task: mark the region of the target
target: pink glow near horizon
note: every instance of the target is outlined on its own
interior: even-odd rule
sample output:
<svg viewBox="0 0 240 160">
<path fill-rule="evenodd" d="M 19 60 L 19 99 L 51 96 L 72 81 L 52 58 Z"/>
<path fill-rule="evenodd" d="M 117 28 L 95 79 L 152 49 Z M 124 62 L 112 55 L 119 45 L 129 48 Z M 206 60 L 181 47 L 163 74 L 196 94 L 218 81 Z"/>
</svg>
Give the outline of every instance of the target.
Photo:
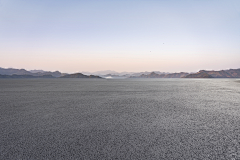
<svg viewBox="0 0 240 160">
<path fill-rule="evenodd" d="M 67 2 L 59 1 L 34 1 L 26 0 L 22 1 L 12 0 L 0 0 L 0 67 L 9 68 L 24 68 L 28 70 L 36 69 L 40 69 L 52 71 L 58 70 L 62 72 L 72 73 L 78 71 L 87 71 L 92 72 L 102 70 L 114 70 L 119 72 L 126 71 L 130 72 L 151 71 L 176 72 L 184 71 L 187 72 L 195 72 L 202 69 L 212 69 L 217 70 L 233 68 L 240 68 L 240 6 L 240 1 L 235 0 L 225 1 L 218 0 L 208 1 L 157 1 L 107 1 L 95 2 L 77 1 L 71 0 Z"/>
</svg>

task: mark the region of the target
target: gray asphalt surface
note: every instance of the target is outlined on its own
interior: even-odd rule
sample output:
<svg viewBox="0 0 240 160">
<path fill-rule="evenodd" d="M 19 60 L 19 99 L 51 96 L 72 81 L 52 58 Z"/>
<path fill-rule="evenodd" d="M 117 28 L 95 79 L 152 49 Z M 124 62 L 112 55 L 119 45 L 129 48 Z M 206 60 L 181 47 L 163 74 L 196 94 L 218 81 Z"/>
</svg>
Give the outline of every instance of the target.
<svg viewBox="0 0 240 160">
<path fill-rule="evenodd" d="M 155 79 L 139 80 L 135 79 L 121 80 L 98 80 L 64 79 L 0 79 L 0 160 L 16 159 L 138 159 L 240 159 L 240 86 L 239 79 Z"/>
</svg>

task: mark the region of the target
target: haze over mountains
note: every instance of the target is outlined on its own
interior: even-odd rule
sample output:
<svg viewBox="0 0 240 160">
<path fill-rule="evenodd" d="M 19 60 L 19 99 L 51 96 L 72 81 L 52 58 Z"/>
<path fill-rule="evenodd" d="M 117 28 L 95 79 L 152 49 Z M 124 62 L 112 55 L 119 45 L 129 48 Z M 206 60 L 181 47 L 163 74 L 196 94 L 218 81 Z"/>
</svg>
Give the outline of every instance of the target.
<svg viewBox="0 0 240 160">
<path fill-rule="evenodd" d="M 40 76 L 26 75 L 15 75 L 17 74 L 11 75 L 1 75 L 0 73 L 0 78 L 57 78 L 52 76 L 53 75 L 44 75 Z"/>
<path fill-rule="evenodd" d="M 98 76 L 92 75 L 88 75 L 90 76 L 86 75 L 85 75 L 81 73 L 74 73 L 76 74 L 71 74 L 65 75 L 59 78 L 103 78 Z"/>
<path fill-rule="evenodd" d="M 107 76 L 112 75 L 112 76 L 116 75 L 114 76 L 139 76 L 143 74 L 148 74 L 152 73 L 147 71 L 143 72 L 118 72 L 110 70 L 105 70 L 105 71 L 89 72 L 81 72 L 84 74 L 88 75 L 92 74 L 92 75 Z M 158 74 L 162 74 L 167 73 L 169 72 L 166 72 L 152 71 Z"/>
<path fill-rule="evenodd" d="M 132 76 L 129 78 L 181 78 L 189 74 L 190 73 L 182 72 L 178 73 L 174 73 L 164 74 L 165 73 L 161 74 L 158 74 L 154 72 L 149 73 L 151 74 L 143 74 L 139 76 Z"/>
<path fill-rule="evenodd" d="M 195 73 L 191 73 L 183 72 L 177 73 L 161 74 L 157 74 L 154 72 L 153 72 L 149 74 L 143 74 L 139 76 L 132 76 L 129 78 L 240 78 L 240 69 L 230 69 L 228 70 L 212 71 L 200 70 L 199 72 Z"/>
<path fill-rule="evenodd" d="M 24 69 L 17 69 L 11 68 L 3 69 L 5 68 L 0 68 L 0 78 L 240 78 L 240 69 L 233 69 L 216 71 L 212 71 L 200 70 L 199 72 L 195 73 L 179 72 L 181 73 L 172 73 L 156 71 L 150 72 L 117 72 L 109 70 L 90 73 L 91 72 L 75 73 L 71 74 L 63 73 L 56 71 L 53 72 L 41 70 L 32 70 L 28 71 Z"/>
<path fill-rule="evenodd" d="M 229 69 L 229 70 L 213 71 L 200 70 L 199 72 L 192 74 L 190 74 L 184 77 L 185 78 L 240 78 L 240 69 Z"/>
<path fill-rule="evenodd" d="M 30 70 L 31 73 L 40 73 L 38 72 L 43 73 L 48 71 L 40 70 Z"/>
<path fill-rule="evenodd" d="M 24 75 L 39 76 L 43 76 L 50 75 L 54 77 L 60 77 L 66 75 L 66 73 L 62 73 L 58 71 L 53 72 L 40 70 L 36 70 L 28 71 L 24 69 L 20 69 L 8 68 L 9 69 L 0 68 L 0 74 L 3 75 Z"/>
</svg>

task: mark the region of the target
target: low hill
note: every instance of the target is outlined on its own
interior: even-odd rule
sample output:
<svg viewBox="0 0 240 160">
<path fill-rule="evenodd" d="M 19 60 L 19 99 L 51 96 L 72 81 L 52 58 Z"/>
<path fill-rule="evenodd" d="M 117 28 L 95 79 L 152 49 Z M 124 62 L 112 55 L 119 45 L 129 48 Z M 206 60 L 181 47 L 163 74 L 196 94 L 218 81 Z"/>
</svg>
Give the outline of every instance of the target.
<svg viewBox="0 0 240 160">
<path fill-rule="evenodd" d="M 18 69 L 10 68 L 6 69 L 4 68 L 0 68 L 0 74 L 3 75 L 14 75 L 12 74 L 21 75 L 31 75 L 32 73 L 24 69 Z"/>
<path fill-rule="evenodd" d="M 179 72 L 181 73 L 173 73 L 165 75 L 164 78 L 181 78 L 189 74 L 190 73 L 183 72 Z"/>
<path fill-rule="evenodd" d="M 40 73 L 38 72 L 43 73 L 47 71 L 42 70 L 38 70 L 34 69 L 36 70 L 29 70 L 29 72 L 34 73 Z"/>
<path fill-rule="evenodd" d="M 17 74 L 11 75 L 1 75 L 0 73 L 0 78 L 56 78 L 51 75 L 36 76 L 30 75 L 15 75 Z"/>
<path fill-rule="evenodd" d="M 239 78 L 240 76 L 240 69 L 228 69 L 230 70 L 225 70 L 228 74 L 235 78 Z"/>
<path fill-rule="evenodd" d="M 143 74 L 139 76 L 132 76 L 129 78 L 162 78 L 166 75 L 164 74 L 158 74 L 154 72 L 149 73 L 151 74 Z"/>
<path fill-rule="evenodd" d="M 212 76 L 204 72 L 197 72 L 199 73 L 191 74 L 190 74 L 182 78 L 214 78 Z"/>
<path fill-rule="evenodd" d="M 190 74 L 184 77 L 185 78 L 240 78 L 240 69 L 232 69 L 228 70 L 214 71 L 212 71 L 200 70 L 200 71 L 194 74 Z"/>
<path fill-rule="evenodd" d="M 0 74 L 3 75 L 28 75 L 37 76 L 52 75 L 54 77 L 60 77 L 64 75 L 65 75 L 65 74 L 58 71 L 53 72 L 40 70 L 36 70 L 28 71 L 24 69 L 18 69 L 10 68 L 4 69 L 6 68 L 0 68 Z"/>
<path fill-rule="evenodd" d="M 180 73 L 163 74 L 158 74 L 154 72 L 149 73 L 151 74 L 143 74 L 139 76 L 132 76 L 129 78 L 181 78 L 189 74 L 189 73 L 182 72 Z"/>
<path fill-rule="evenodd" d="M 103 78 L 98 76 L 92 75 L 88 76 L 81 73 L 77 73 L 73 74 L 69 74 L 61 77 L 59 78 Z"/>
<path fill-rule="evenodd" d="M 50 75 L 54 76 L 55 77 L 59 77 L 63 76 L 61 72 L 57 71 L 53 72 L 45 71 L 46 72 L 41 72 L 33 73 L 30 75 L 37 76 Z"/>
</svg>

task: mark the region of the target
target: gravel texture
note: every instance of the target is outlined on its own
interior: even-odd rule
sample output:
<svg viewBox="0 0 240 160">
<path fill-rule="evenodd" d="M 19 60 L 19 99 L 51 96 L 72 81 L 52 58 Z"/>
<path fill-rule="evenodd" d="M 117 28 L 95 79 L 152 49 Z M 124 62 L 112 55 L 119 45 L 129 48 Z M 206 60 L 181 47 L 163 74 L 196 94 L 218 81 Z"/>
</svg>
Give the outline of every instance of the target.
<svg viewBox="0 0 240 160">
<path fill-rule="evenodd" d="M 240 159 L 240 86 L 239 79 L 149 79 L 101 80 L 93 79 L 89 80 L 77 79 L 0 79 L 0 160 L 15 159 L 29 159 L 33 160 L 42 159 L 157 159 L 185 159 Z"/>
</svg>

